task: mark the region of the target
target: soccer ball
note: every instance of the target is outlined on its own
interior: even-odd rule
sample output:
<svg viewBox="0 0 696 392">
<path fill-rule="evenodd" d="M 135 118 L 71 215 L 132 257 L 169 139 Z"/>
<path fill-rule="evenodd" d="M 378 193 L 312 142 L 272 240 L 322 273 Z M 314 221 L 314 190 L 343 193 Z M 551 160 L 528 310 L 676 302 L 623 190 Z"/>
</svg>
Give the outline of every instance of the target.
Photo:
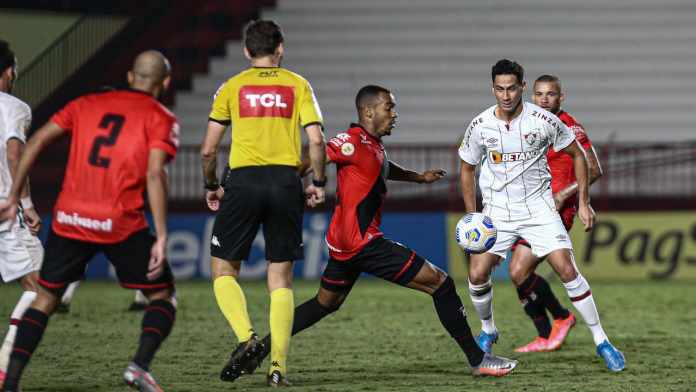
<svg viewBox="0 0 696 392">
<path fill-rule="evenodd" d="M 492 220 L 486 215 L 479 213 L 469 213 L 462 217 L 458 222 L 456 226 L 455 233 L 456 240 L 459 246 L 468 253 L 483 253 L 492 248 L 496 241 L 497 237 L 497 230 L 493 224 Z"/>
</svg>

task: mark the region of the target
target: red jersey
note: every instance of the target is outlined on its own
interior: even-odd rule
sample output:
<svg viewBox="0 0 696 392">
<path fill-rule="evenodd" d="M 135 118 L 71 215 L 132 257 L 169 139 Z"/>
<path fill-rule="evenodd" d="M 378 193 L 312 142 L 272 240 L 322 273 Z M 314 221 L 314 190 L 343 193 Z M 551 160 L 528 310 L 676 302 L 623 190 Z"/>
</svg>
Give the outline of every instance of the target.
<svg viewBox="0 0 696 392">
<path fill-rule="evenodd" d="M 147 227 L 144 211 L 144 194 L 150 149 L 161 149 L 173 159 L 178 147 L 178 127 L 175 116 L 149 94 L 134 90 L 119 90 L 86 95 L 72 101 L 52 117 L 51 121 L 67 131 L 71 136 L 69 156 L 62 188 L 55 206 L 52 227 L 55 233 L 65 237 L 95 243 L 116 243 L 124 240 L 133 233 Z"/>
<path fill-rule="evenodd" d="M 549 149 L 547 156 L 548 163 L 552 178 L 551 185 L 553 194 L 558 192 L 576 181 L 574 170 L 572 157 L 562 151 L 556 152 L 552 149 Z M 571 130 L 574 132 L 576 141 L 586 150 L 592 147 L 591 143 L 582 125 L 575 120 L 576 119 L 566 112 L 561 110 L 557 113 L 557 117 Z M 561 211 L 567 209 L 572 209 L 573 216 L 576 210 L 577 200 L 576 195 L 567 199 Z"/>
<path fill-rule="evenodd" d="M 380 140 L 367 133 L 360 125 L 351 124 L 351 128 L 331 139 L 327 145 L 327 154 L 330 160 L 337 164 L 337 179 L 336 204 L 326 238 L 330 256 L 338 261 L 345 261 L 356 255 L 369 242 L 375 238 L 383 236 L 380 227 L 382 206 L 387 191 L 386 182 L 389 164 L 385 150 Z"/>
</svg>

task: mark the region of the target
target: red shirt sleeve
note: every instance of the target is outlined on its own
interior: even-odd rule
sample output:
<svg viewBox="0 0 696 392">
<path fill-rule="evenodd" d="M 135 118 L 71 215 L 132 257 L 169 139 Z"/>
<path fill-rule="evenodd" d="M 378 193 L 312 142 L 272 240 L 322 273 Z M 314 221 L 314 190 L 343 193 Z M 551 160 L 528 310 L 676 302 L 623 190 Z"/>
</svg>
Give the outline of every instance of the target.
<svg viewBox="0 0 696 392">
<path fill-rule="evenodd" d="M 74 126 L 74 122 L 78 115 L 79 98 L 70 102 L 60 110 L 51 117 L 50 121 L 56 124 L 68 133 L 72 132 Z"/>
<path fill-rule="evenodd" d="M 576 123 L 568 127 L 574 132 L 577 142 L 586 150 L 592 147 L 591 142 L 584 129 L 581 125 Z"/>
<path fill-rule="evenodd" d="M 346 164 L 352 162 L 355 152 L 356 147 L 353 139 L 351 135 L 347 133 L 342 133 L 329 140 L 326 150 L 328 159 L 339 164 Z"/>
<path fill-rule="evenodd" d="M 168 154 L 170 158 L 168 159 L 173 159 L 175 156 L 179 146 L 179 126 L 173 114 L 162 112 L 158 112 L 152 119 L 148 132 L 148 149 L 158 149 L 162 150 Z"/>
</svg>

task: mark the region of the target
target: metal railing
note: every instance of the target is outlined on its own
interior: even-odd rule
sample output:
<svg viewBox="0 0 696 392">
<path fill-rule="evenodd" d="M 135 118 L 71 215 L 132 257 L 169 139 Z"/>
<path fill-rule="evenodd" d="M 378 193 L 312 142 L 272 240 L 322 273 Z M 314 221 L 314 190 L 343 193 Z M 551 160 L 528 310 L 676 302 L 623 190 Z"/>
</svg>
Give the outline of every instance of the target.
<svg viewBox="0 0 696 392">
<path fill-rule="evenodd" d="M 81 17 L 50 46 L 25 68 L 20 68 L 19 78 L 14 93 L 32 107 L 34 109 L 97 52 L 108 40 L 126 26 L 129 17 L 111 16 L 86 15 Z"/>
<path fill-rule="evenodd" d="M 595 145 L 605 174 L 592 188 L 593 197 L 601 199 L 611 197 L 693 197 L 696 193 L 696 142 L 676 142 L 665 144 L 649 144 Z M 449 173 L 444 180 L 429 185 L 394 182 L 388 184 L 390 200 L 407 199 L 415 199 L 426 200 L 431 203 L 444 203 L 461 200 L 458 175 L 460 162 L 457 153 L 456 147 L 443 145 L 431 146 L 417 145 L 419 146 L 394 146 L 386 148 L 390 159 L 406 167 L 421 170 L 428 168 L 444 168 Z M 170 171 L 170 197 L 177 201 L 200 200 L 203 193 L 201 167 L 198 147 L 185 146 L 180 149 Z M 228 154 L 227 147 L 221 149 L 218 155 L 218 168 L 224 167 Z M 335 169 L 329 169 L 329 183 L 327 189 L 331 194 L 335 189 Z"/>
</svg>

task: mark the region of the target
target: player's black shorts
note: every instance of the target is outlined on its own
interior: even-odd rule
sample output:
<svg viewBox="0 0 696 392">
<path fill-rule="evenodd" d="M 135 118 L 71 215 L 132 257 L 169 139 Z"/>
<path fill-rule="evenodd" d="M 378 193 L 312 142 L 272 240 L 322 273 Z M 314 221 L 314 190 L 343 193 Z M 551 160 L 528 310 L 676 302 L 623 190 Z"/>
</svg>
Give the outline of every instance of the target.
<svg viewBox="0 0 696 392">
<path fill-rule="evenodd" d="M 333 292 L 350 290 L 362 272 L 367 273 L 391 282 L 404 286 L 411 282 L 426 261 L 414 251 L 399 243 L 382 237 L 378 237 L 370 242 L 354 257 L 345 261 L 341 261 L 330 258 L 321 279 L 321 287 Z"/>
<path fill-rule="evenodd" d="M 247 167 L 230 170 L 224 185 L 225 193 L 214 223 L 211 241 L 211 255 L 228 261 L 247 260 L 251 247 L 261 224 L 265 241 L 266 259 L 270 261 L 291 261 L 303 258 L 302 241 L 302 222 L 304 207 L 304 195 L 301 181 L 295 167 L 274 165 Z"/>
<path fill-rule="evenodd" d="M 39 283 L 47 289 L 56 292 L 65 288 L 69 283 L 82 279 L 85 274 L 88 263 L 93 256 L 99 252 L 103 252 L 114 267 L 120 283 L 124 288 L 150 290 L 168 288 L 173 288 L 174 280 L 168 262 L 163 272 L 157 279 L 151 281 L 147 279 L 148 266 L 151 255 L 151 248 L 156 240 L 147 228 L 134 233 L 122 242 L 111 244 L 100 244 L 72 239 L 60 236 L 51 230 L 48 237 L 41 269 Z"/>
</svg>

